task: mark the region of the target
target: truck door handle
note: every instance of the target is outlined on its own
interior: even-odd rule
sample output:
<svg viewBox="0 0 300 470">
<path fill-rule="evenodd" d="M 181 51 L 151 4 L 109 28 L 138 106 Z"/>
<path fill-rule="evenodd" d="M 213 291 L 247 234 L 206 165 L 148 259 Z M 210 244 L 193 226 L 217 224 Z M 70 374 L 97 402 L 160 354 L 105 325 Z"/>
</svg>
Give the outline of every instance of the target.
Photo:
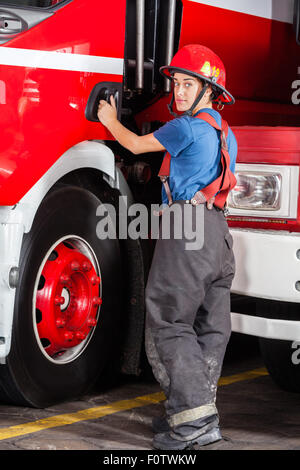
<svg viewBox="0 0 300 470">
<path fill-rule="evenodd" d="M 25 29 L 25 25 L 21 20 L 20 18 L 9 13 L 4 12 L 0 14 L 0 34 L 10 36 L 15 35 L 19 33 L 24 29 Z"/>
<path fill-rule="evenodd" d="M 100 100 L 104 100 L 110 103 L 110 96 L 113 95 L 115 99 L 116 103 L 118 119 L 120 119 L 121 107 L 121 102 L 122 84 L 115 82 L 100 82 L 96 84 L 90 94 L 86 107 L 85 112 L 85 116 L 87 120 L 94 122 L 99 122 L 97 114 L 99 102 Z"/>
<path fill-rule="evenodd" d="M 108 102 L 110 105 L 110 97 L 113 96 L 116 104 L 117 109 L 118 109 L 119 91 L 117 90 L 113 91 L 109 89 L 104 87 L 105 88 L 101 88 L 99 92 L 99 96 L 97 97 L 98 103 L 98 105 L 100 100 L 104 100 Z"/>
</svg>

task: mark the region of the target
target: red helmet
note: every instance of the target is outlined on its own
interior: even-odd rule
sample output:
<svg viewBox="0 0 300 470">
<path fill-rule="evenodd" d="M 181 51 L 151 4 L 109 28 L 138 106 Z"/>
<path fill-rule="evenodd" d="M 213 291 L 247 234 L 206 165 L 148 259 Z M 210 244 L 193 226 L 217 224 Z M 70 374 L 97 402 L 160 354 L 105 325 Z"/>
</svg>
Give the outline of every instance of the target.
<svg viewBox="0 0 300 470">
<path fill-rule="evenodd" d="M 182 48 L 176 53 L 171 62 L 170 65 L 161 67 L 160 70 L 161 74 L 172 80 L 172 73 L 177 72 L 188 74 L 204 80 L 212 85 L 215 97 L 214 101 L 215 101 L 221 104 L 234 104 L 235 101 L 232 95 L 225 89 L 226 73 L 224 65 L 220 58 L 211 50 L 204 46 L 197 44 L 190 45 L 187 45 Z"/>
</svg>

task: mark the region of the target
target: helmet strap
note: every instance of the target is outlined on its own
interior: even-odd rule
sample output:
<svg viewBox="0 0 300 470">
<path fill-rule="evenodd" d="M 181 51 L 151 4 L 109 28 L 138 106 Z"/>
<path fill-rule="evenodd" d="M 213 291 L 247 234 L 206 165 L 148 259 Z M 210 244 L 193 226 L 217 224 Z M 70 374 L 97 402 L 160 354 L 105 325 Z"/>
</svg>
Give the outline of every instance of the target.
<svg viewBox="0 0 300 470">
<path fill-rule="evenodd" d="M 198 96 L 189 110 L 184 113 L 187 115 L 192 116 L 195 108 L 201 100 L 203 97 L 208 88 L 209 85 L 206 83 L 203 87 L 201 91 Z"/>
<path fill-rule="evenodd" d="M 195 100 L 193 104 L 190 109 L 186 111 L 182 114 L 177 114 L 177 113 L 173 111 L 173 106 L 175 98 L 174 95 L 174 90 L 172 96 L 171 101 L 167 106 L 170 113 L 172 115 L 175 117 L 179 117 L 185 115 L 193 116 L 193 111 L 198 104 L 200 102 L 209 86 L 207 83 L 203 86 L 203 87 L 197 98 Z"/>
<path fill-rule="evenodd" d="M 174 92 L 173 90 L 171 101 L 167 106 L 170 113 L 172 115 L 175 117 L 179 117 L 180 115 L 173 111 L 173 106 L 175 98 L 174 96 Z"/>
</svg>

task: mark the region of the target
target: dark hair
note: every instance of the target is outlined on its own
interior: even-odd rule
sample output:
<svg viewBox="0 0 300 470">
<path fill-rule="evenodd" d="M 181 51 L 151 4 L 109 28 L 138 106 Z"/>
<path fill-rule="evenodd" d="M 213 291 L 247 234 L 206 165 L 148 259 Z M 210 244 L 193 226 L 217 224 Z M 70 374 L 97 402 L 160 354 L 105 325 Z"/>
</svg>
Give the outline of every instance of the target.
<svg viewBox="0 0 300 470">
<path fill-rule="evenodd" d="M 210 100 L 211 102 L 216 101 L 218 97 L 221 93 L 216 87 L 205 80 L 199 78 L 200 82 L 201 81 L 203 87 L 204 85 L 208 83 L 211 86 L 212 92 L 210 96 Z"/>
</svg>

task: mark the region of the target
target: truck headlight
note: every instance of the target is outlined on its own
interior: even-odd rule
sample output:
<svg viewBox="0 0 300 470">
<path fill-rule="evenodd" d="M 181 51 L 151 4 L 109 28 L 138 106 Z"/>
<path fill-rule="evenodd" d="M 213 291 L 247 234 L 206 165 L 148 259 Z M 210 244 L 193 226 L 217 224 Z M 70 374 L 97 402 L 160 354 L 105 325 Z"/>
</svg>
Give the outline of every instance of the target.
<svg viewBox="0 0 300 470">
<path fill-rule="evenodd" d="M 279 173 L 257 172 L 236 172 L 235 174 L 237 181 L 235 188 L 231 192 L 228 199 L 228 204 L 229 208 L 275 211 L 279 210 L 280 206 L 282 182 L 282 175 Z"/>
<path fill-rule="evenodd" d="M 236 163 L 235 174 L 237 181 L 237 185 L 230 193 L 228 199 L 229 216 L 248 218 L 270 219 L 297 219 L 298 209 L 299 165 L 281 165 L 250 163 Z"/>
</svg>

